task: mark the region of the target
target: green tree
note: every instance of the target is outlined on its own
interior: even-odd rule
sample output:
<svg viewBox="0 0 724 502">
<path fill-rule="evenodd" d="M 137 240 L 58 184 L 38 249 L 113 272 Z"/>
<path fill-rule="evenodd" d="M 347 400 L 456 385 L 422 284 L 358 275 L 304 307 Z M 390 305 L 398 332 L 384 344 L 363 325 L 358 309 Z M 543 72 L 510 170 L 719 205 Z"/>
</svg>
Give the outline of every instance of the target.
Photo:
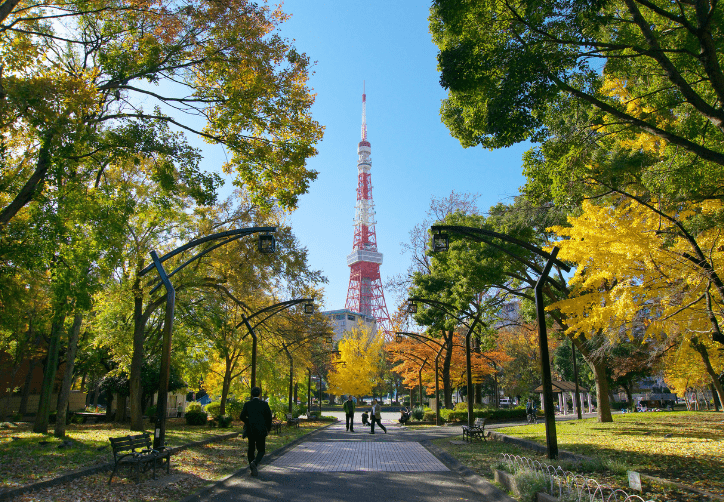
<svg viewBox="0 0 724 502">
<path fill-rule="evenodd" d="M 161 188 L 181 190 L 204 204 L 213 201 L 220 178 L 198 170 L 199 153 L 187 146 L 180 129 L 227 148 L 231 159 L 222 167 L 262 205 L 277 203 L 286 208 L 295 208 L 298 195 L 305 192 L 317 173 L 305 168 L 306 159 L 316 153 L 313 145 L 321 139 L 322 127 L 309 116 L 314 97 L 306 85 L 309 73 L 309 59 L 278 34 L 279 25 L 288 17 L 280 10 L 242 0 L 172 6 L 144 0 L 131 6 L 116 2 L 47 2 L 31 5 L 4 1 L 0 23 L 0 48 L 4 63 L 0 116 L 5 140 L 2 173 L 3 192 L 0 225 L 5 226 L 21 209 L 57 185 L 56 172 L 87 177 L 102 184 L 105 167 L 119 158 L 132 158 L 139 153 L 154 158 L 154 180 Z M 60 16 L 65 20 L 62 26 L 52 21 Z"/>
<path fill-rule="evenodd" d="M 724 19 L 721 4 L 708 2 L 672 3 L 661 0 L 617 0 L 598 2 L 571 2 L 559 0 L 528 0 L 513 3 L 500 0 L 465 2 L 457 0 L 435 0 L 431 9 L 430 30 L 440 50 L 438 58 L 442 85 L 449 93 L 441 108 L 442 119 L 464 146 L 480 145 L 491 148 L 503 147 L 528 139 L 539 142 L 547 137 L 549 126 L 558 121 L 563 106 L 573 101 L 582 121 L 595 131 L 616 134 L 637 142 L 644 136 L 663 143 L 662 148 L 681 149 L 697 159 L 690 172 L 703 172 L 706 163 L 714 163 L 719 174 L 724 163 L 724 111 L 719 104 L 724 98 L 724 74 L 721 67 Z"/>
</svg>

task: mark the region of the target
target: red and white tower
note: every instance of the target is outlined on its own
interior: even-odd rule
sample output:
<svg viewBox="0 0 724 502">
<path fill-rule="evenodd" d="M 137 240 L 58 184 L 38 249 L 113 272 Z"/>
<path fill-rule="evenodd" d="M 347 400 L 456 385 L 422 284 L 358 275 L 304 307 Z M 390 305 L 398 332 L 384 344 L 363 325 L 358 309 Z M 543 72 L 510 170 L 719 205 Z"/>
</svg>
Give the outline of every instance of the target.
<svg viewBox="0 0 724 502">
<path fill-rule="evenodd" d="M 378 330 L 389 334 L 391 325 L 380 278 L 380 266 L 383 260 L 383 255 L 377 251 L 374 214 L 375 216 L 371 179 L 371 146 L 367 138 L 366 117 L 366 95 L 363 88 L 362 103 L 362 127 L 361 140 L 358 146 L 358 180 L 356 209 L 354 223 L 355 227 L 352 252 L 347 256 L 347 263 L 350 268 L 350 279 L 345 308 L 376 319 Z"/>
</svg>

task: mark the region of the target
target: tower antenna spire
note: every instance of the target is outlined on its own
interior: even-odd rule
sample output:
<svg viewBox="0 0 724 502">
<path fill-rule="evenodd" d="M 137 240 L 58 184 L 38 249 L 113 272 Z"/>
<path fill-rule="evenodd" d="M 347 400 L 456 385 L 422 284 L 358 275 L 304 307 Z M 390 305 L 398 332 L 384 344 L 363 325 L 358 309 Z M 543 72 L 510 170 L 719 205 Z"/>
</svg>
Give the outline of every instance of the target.
<svg viewBox="0 0 724 502">
<path fill-rule="evenodd" d="M 363 81 L 363 85 L 362 104 L 363 105 L 362 110 L 362 131 L 361 138 L 363 141 L 367 139 L 366 113 L 366 100 L 365 85 L 365 81 Z"/>
</svg>

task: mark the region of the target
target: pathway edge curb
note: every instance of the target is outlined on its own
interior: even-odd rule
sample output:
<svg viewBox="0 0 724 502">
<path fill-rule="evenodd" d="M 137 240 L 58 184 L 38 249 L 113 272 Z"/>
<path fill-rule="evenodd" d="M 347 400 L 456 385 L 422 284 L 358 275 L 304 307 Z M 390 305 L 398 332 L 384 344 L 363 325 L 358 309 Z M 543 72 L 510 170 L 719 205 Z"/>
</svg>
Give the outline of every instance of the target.
<svg viewBox="0 0 724 502">
<path fill-rule="evenodd" d="M 419 443 L 427 449 L 449 468 L 456 473 L 469 485 L 481 494 L 487 502 L 519 502 L 489 482 L 464 465 L 456 458 L 435 445 L 429 440 L 423 440 Z"/>
<path fill-rule="evenodd" d="M 194 493 L 180 500 L 179 502 L 200 502 L 204 500 L 215 490 L 222 487 L 232 478 L 243 475 L 249 470 L 246 466 L 206 486 L 199 489 Z M 328 424 L 302 436 L 278 448 L 264 457 L 269 460 L 262 463 L 268 465 L 288 450 L 313 436 L 337 423 L 336 421 Z"/>
</svg>

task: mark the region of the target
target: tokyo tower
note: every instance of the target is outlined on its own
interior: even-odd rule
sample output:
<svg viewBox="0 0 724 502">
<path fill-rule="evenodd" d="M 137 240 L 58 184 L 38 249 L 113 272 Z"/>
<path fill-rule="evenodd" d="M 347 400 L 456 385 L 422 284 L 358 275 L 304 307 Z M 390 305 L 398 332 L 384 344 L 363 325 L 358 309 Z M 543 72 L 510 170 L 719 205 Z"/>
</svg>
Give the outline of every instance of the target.
<svg viewBox="0 0 724 502">
<path fill-rule="evenodd" d="M 375 318 L 379 330 L 389 334 L 391 327 L 380 278 L 380 266 L 383 260 L 383 255 L 377 251 L 374 214 L 375 216 L 371 179 L 371 145 L 367 138 L 366 115 L 366 95 L 363 88 L 362 103 L 362 123 L 361 140 L 358 145 L 358 175 L 357 198 L 354 225 L 353 251 L 347 256 L 347 264 L 350 268 L 350 278 L 345 308 Z"/>
</svg>

